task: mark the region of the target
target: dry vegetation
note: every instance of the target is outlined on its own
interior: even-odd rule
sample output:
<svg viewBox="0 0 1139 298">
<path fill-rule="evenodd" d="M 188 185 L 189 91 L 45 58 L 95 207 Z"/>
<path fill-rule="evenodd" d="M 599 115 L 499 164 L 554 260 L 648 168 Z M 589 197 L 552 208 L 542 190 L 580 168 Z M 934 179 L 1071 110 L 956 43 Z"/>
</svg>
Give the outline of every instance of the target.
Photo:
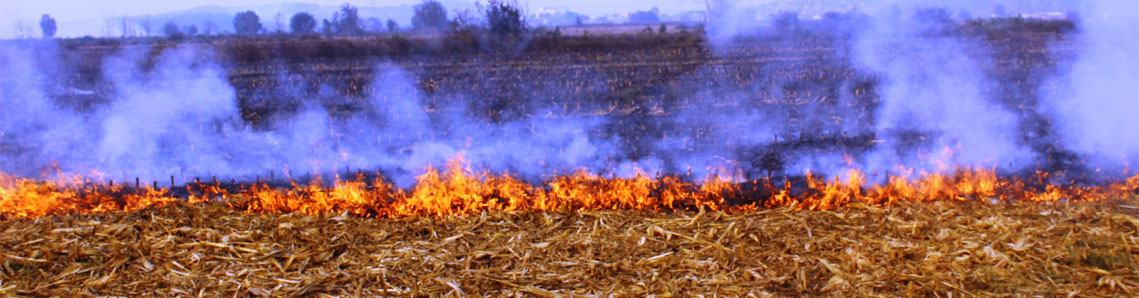
<svg viewBox="0 0 1139 298">
<path fill-rule="evenodd" d="M 707 189 L 677 178 L 609 179 L 578 174 L 536 186 L 497 176 L 481 177 L 433 172 L 418 189 L 397 190 L 361 179 L 330 189 L 315 185 L 288 188 L 194 183 L 168 189 L 105 185 L 70 187 L 0 176 L 0 207 L 0 296 L 122 295 L 127 296 L 318 296 L 322 295 L 467 296 L 691 296 L 706 294 L 737 297 L 806 295 L 853 296 L 1139 296 L 1139 175 L 1125 185 L 1082 188 L 999 180 L 994 172 L 896 181 L 875 190 L 807 178 L 787 184 L 715 184 Z M 314 38 L 209 40 L 232 65 L 225 71 L 248 123 L 263 126 L 312 97 L 340 116 L 351 115 L 361 100 L 379 96 L 372 81 L 381 64 L 408 70 L 429 107 L 464 105 L 488 123 L 532 118 L 548 104 L 559 117 L 605 115 L 614 119 L 609 132 L 630 139 L 665 138 L 659 125 L 648 122 L 712 100 L 728 109 L 752 106 L 787 112 L 788 124 L 777 127 L 770 150 L 861 150 L 868 141 L 832 128 L 868 123 L 877 101 L 877 76 L 854 69 L 841 54 L 847 46 L 824 39 L 760 40 L 725 49 L 717 56 L 701 45 L 702 36 L 686 34 L 606 37 L 541 37 L 528 50 L 510 55 L 477 51 L 461 40 L 436 45 L 404 37 Z M 999 98 L 1007 106 L 1031 112 L 1037 90 L 1049 91 L 1032 72 L 1051 69 L 1073 51 L 1060 40 L 1048 57 L 1053 34 L 998 34 L 978 29 L 995 52 L 989 71 L 1010 94 L 1032 94 L 1023 98 Z M 107 101 L 115 86 L 97 76 L 104 56 L 120 45 L 64 45 L 79 62 L 73 84 L 93 93 L 56 95 L 56 101 L 86 103 Z M 712 129 L 731 129 L 711 124 L 677 129 L 705 146 L 721 146 Z M 725 100 L 720 93 L 693 90 L 754 90 L 754 94 Z M 826 123 L 798 124 L 805 113 L 813 113 Z M 463 102 L 453 99 L 463 93 L 477 100 Z M 624 144 L 633 153 L 645 144 Z M 1093 201 L 1069 203 L 1065 197 Z"/>
<path fill-rule="evenodd" d="M 716 212 L 587 211 L 573 213 L 492 211 L 470 216 L 369 219 L 333 214 L 321 216 L 236 213 L 219 203 L 193 205 L 177 203 L 125 213 L 4 220 L 0 234 L 0 295 L 220 295 L 267 296 L 335 295 L 424 295 L 618 296 L 718 294 L 727 296 L 812 295 L 851 296 L 1129 296 L 1139 294 L 1139 196 L 1092 202 L 1076 203 L 902 202 L 887 208 L 854 204 L 831 211 L 798 211 L 786 208 L 735 214 Z"/>
</svg>

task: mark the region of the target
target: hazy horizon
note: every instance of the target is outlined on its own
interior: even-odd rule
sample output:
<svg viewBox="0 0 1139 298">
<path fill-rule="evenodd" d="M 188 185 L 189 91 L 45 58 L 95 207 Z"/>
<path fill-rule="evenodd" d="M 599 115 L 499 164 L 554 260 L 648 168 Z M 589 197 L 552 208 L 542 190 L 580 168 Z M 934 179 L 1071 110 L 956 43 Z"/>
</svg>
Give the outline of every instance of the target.
<svg viewBox="0 0 1139 298">
<path fill-rule="evenodd" d="M 208 19 L 218 31 L 232 32 L 232 12 L 250 9 L 258 13 L 266 29 L 272 31 L 287 26 L 287 18 L 296 12 L 305 11 L 292 4 L 317 5 L 320 11 L 311 11 L 318 19 L 330 17 L 337 6 L 347 3 L 361 8 L 361 18 L 393 19 L 403 26 L 407 26 L 411 16 L 410 6 L 423 0 L 364 0 L 356 1 L 334 0 L 251 0 L 241 1 L 203 0 L 198 1 L 182 0 L 163 1 L 125 0 L 111 1 L 43 0 L 39 1 L 7 1 L 0 3 L 0 38 L 37 38 L 43 35 L 38 23 L 42 14 L 50 14 L 57 22 L 57 37 L 117 37 L 123 35 L 123 18 L 127 18 L 134 28 L 128 30 L 139 33 L 139 18 L 156 17 L 150 20 L 151 35 L 160 35 L 160 26 L 171 18 L 159 16 L 186 12 L 192 9 L 206 7 L 222 7 L 219 11 L 201 15 L 177 15 L 192 18 L 200 30 L 204 29 L 203 20 Z M 847 10 L 854 9 L 872 14 L 884 12 L 895 8 L 910 9 L 924 7 L 943 7 L 956 15 L 967 13 L 973 16 L 991 16 L 998 5 L 1005 6 L 1008 14 L 1075 11 L 1087 11 L 1095 2 L 1072 0 L 1057 0 L 1028 2 L 1007 0 L 996 1 L 968 0 L 947 3 L 923 0 L 879 1 L 832 0 L 787 1 L 775 0 L 726 0 L 733 8 L 730 12 L 737 15 L 760 16 L 786 10 L 803 13 L 802 18 L 809 18 L 829 10 Z M 583 14 L 592 18 L 616 15 L 657 8 L 665 15 L 675 15 L 687 12 L 702 12 L 705 8 L 703 0 L 676 0 L 654 1 L 645 0 L 617 1 L 587 0 L 568 2 L 552 0 L 523 0 L 518 3 L 531 14 L 543 9 L 557 9 Z M 464 0 L 441 0 L 451 16 L 458 10 L 473 8 L 476 1 Z M 1134 17 L 1139 15 L 1139 2 L 1129 11 L 1100 11 L 1105 14 L 1114 14 Z M 187 27 L 192 24 L 175 22 Z"/>
<path fill-rule="evenodd" d="M 108 21 L 124 17 L 138 17 L 183 11 L 201 7 L 216 6 L 228 8 L 247 9 L 273 5 L 302 4 L 313 4 L 323 6 L 337 6 L 347 3 L 358 7 L 379 8 L 418 4 L 423 0 L 386 0 L 380 1 L 370 0 L 356 1 L 334 0 L 250 0 L 238 1 L 207 0 L 193 1 L 183 0 L 161 1 L 138 0 L 96 1 L 68 0 L 45 0 L 41 1 L 6 1 L 0 4 L 0 16 L 4 21 L 0 26 L 0 38 L 29 37 L 40 37 L 39 19 L 44 13 L 56 18 L 58 30 L 57 37 L 105 36 Z M 703 1 L 679 0 L 655 1 L 642 0 L 611 2 L 613 1 L 589 0 L 569 2 L 552 0 L 519 1 L 530 12 L 546 8 L 562 9 L 593 16 L 613 14 L 649 9 L 656 7 L 666 13 L 676 13 L 695 10 L 703 10 Z M 448 3 L 468 2 L 472 5 L 477 1 L 457 0 L 442 1 L 446 7 Z M 375 17 L 386 19 L 392 16 L 380 16 L 362 14 L 362 17 Z M 269 20 L 273 15 L 261 15 L 263 23 Z M 155 26 L 159 26 L 166 20 L 155 20 Z M 749 2 L 763 3 L 771 0 L 754 0 Z M 22 35 L 19 25 L 23 25 L 25 30 Z M 62 26 L 65 24 L 73 25 L 72 27 Z"/>
</svg>

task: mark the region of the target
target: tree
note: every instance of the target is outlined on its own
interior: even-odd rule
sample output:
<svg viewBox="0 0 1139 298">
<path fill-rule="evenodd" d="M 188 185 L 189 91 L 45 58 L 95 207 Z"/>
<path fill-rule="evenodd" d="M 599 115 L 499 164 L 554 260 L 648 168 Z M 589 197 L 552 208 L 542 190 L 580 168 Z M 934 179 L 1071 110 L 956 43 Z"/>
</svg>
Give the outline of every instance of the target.
<svg viewBox="0 0 1139 298">
<path fill-rule="evenodd" d="M 634 12 L 629 15 L 629 23 L 655 23 L 660 21 L 658 15 L 659 9 L 655 7 L 651 10 L 647 11 L 640 11 Z"/>
<path fill-rule="evenodd" d="M 284 27 L 282 20 L 282 13 L 279 12 L 274 15 L 276 34 L 280 34 L 283 33 Z"/>
<path fill-rule="evenodd" d="M 174 22 L 169 21 L 164 24 L 163 31 L 164 35 L 169 38 L 173 40 L 181 40 L 184 36 L 182 32 Z"/>
<path fill-rule="evenodd" d="M 189 36 L 193 36 L 197 35 L 199 31 L 196 25 L 190 25 L 186 33 Z"/>
<path fill-rule="evenodd" d="M 392 19 L 389 18 L 386 23 L 386 24 L 388 31 L 393 32 L 399 29 L 398 23 Z"/>
<path fill-rule="evenodd" d="M 310 14 L 306 12 L 299 12 L 293 16 L 290 20 L 290 27 L 292 32 L 298 34 L 310 34 L 315 32 L 316 25 L 316 21 L 314 17 Z"/>
<path fill-rule="evenodd" d="M 777 31 L 785 33 L 791 33 L 800 29 L 800 25 L 798 16 L 798 12 L 788 11 L 781 11 L 773 16 L 773 25 Z"/>
<path fill-rule="evenodd" d="M 378 18 L 372 17 L 367 19 L 367 29 L 365 30 L 372 32 L 380 32 L 384 31 L 385 26 L 383 21 Z"/>
<path fill-rule="evenodd" d="M 476 18 L 471 15 L 469 10 L 464 10 L 460 11 L 456 11 L 455 15 L 448 24 L 448 28 L 451 30 L 461 30 L 466 31 L 481 26 Z M 482 9 L 481 6 L 479 6 L 480 13 Z"/>
<path fill-rule="evenodd" d="M 322 22 L 322 34 L 327 35 L 331 35 L 333 32 L 333 24 L 327 19 L 323 19 Z"/>
<path fill-rule="evenodd" d="M 205 28 L 203 34 L 208 35 L 218 34 L 220 30 L 219 29 L 219 25 L 215 22 L 211 20 L 206 20 L 205 23 Z"/>
<path fill-rule="evenodd" d="M 145 15 L 147 16 L 144 16 L 138 21 L 143 31 L 145 37 L 146 36 L 152 36 L 153 31 L 152 30 L 152 25 L 150 15 Z"/>
<path fill-rule="evenodd" d="M 485 12 L 490 31 L 500 36 L 513 35 L 519 35 L 526 30 L 524 20 L 516 2 L 508 2 L 500 0 L 490 0 L 487 8 Z"/>
<path fill-rule="evenodd" d="M 45 38 L 49 38 L 54 37 L 57 30 L 56 22 L 54 18 L 47 14 L 43 14 L 39 24 Z"/>
<path fill-rule="evenodd" d="M 129 37 L 133 37 L 136 35 L 135 28 L 131 23 L 128 18 L 124 17 L 120 19 L 122 28 L 123 36 L 124 38 Z"/>
<path fill-rule="evenodd" d="M 235 14 L 234 23 L 235 32 L 240 35 L 256 35 L 262 28 L 259 17 L 252 11 L 246 11 Z"/>
<path fill-rule="evenodd" d="M 359 17 L 357 8 L 346 3 L 341 6 L 340 11 L 335 13 L 333 19 L 334 30 L 337 34 L 348 35 L 360 35 L 363 31 Z"/>
<path fill-rule="evenodd" d="M 443 30 L 449 27 L 449 23 L 446 10 L 440 2 L 432 0 L 426 0 L 414 7 L 414 14 L 412 18 L 412 27 L 416 30 L 423 30 L 436 31 Z"/>
</svg>

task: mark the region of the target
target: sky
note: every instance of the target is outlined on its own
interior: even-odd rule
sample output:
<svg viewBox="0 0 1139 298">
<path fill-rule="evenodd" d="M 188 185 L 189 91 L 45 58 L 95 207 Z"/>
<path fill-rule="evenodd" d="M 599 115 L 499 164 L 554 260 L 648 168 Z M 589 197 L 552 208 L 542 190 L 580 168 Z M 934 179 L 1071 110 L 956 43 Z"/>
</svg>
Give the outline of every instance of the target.
<svg viewBox="0 0 1139 298">
<path fill-rule="evenodd" d="M 75 0 L 39 0 L 35 1 L 13 0 L 0 0 L 0 20 L 33 19 L 47 12 L 58 19 L 67 19 L 74 20 L 115 15 L 131 15 L 154 14 L 187 9 L 202 6 L 213 5 L 237 7 L 287 3 L 309 3 L 325 5 L 339 5 L 347 2 L 357 6 L 395 6 L 407 4 L 418 4 L 420 0 L 360 0 L 356 1 L 336 0 L 245 0 L 241 1 L 225 0 L 125 0 L 103 1 Z M 663 11 L 678 11 L 703 9 L 703 0 L 625 0 L 619 1 L 597 0 L 579 0 L 573 1 L 553 0 L 518 1 L 534 9 L 549 7 L 565 8 L 575 11 L 592 14 L 603 13 L 613 13 L 646 9 L 657 6 Z"/>
<path fill-rule="evenodd" d="M 231 7 L 251 7 L 274 4 L 295 3 L 307 3 L 323 5 L 339 5 L 345 3 L 363 7 L 395 6 L 418 3 L 422 0 L 180 0 L 114 0 L 110 1 L 72 0 L 0 0 L 0 37 L 12 37 L 16 35 L 18 22 L 35 37 L 40 33 L 38 22 L 41 15 L 50 14 L 59 23 L 85 21 L 97 22 L 106 19 L 123 16 L 138 16 L 184 10 L 196 7 L 213 5 Z M 670 13 L 703 9 L 705 3 L 701 0 L 623 0 L 619 1 L 601 0 L 577 0 L 573 1 L 555 0 L 522 0 L 518 2 L 533 11 L 542 8 L 560 8 L 590 15 L 600 15 L 642 10 L 658 7 L 662 11 Z M 60 35 L 69 32 L 61 29 Z"/>
</svg>

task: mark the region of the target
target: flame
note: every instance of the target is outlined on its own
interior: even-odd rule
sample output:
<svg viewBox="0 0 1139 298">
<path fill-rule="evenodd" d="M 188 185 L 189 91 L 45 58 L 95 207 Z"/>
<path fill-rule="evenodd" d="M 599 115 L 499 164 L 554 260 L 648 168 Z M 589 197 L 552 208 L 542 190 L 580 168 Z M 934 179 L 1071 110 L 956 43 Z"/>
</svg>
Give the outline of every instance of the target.
<svg viewBox="0 0 1139 298">
<path fill-rule="evenodd" d="M 42 216 L 136 210 L 184 200 L 192 204 L 223 204 L 237 211 L 254 213 L 345 214 L 367 217 L 444 216 L 477 214 L 486 211 L 577 211 L 631 209 L 663 212 L 701 209 L 737 212 L 779 207 L 816 210 L 837 208 L 850 203 L 889 205 L 900 201 L 985 200 L 1037 202 L 1060 201 L 1094 201 L 1139 193 L 1139 175 L 1106 185 L 1092 186 L 1046 184 L 1048 174 L 1039 172 L 1031 181 L 999 176 L 993 168 L 957 168 L 951 171 L 935 173 L 919 172 L 904 168 L 887 177 L 884 184 L 867 186 L 867 175 L 855 169 L 829 179 L 809 172 L 800 184 L 785 180 L 778 186 L 769 180 L 743 181 L 738 173 L 732 176 L 712 175 L 700 183 L 689 181 L 682 176 L 648 177 L 639 172 L 632 178 L 606 177 L 584 171 L 554 177 L 537 186 L 509 175 L 472 171 L 462 158 L 455 158 L 442 169 L 428 168 L 409 191 L 398 188 L 379 177 L 367 182 L 363 173 L 347 180 L 337 177 L 331 186 L 325 186 L 319 179 L 307 185 L 294 185 L 290 188 L 274 188 L 262 183 L 239 188 L 225 188 L 218 184 L 194 184 L 185 188 L 191 194 L 184 199 L 173 196 L 169 189 L 135 188 L 99 184 L 76 178 L 55 181 L 37 181 L 0 173 L 0 218 L 33 218 Z"/>
<path fill-rule="evenodd" d="M 227 202 L 230 207 L 248 212 L 263 212 L 315 214 L 338 211 L 360 216 L 374 216 L 380 211 L 387 201 L 387 196 L 390 192 L 390 186 L 378 179 L 374 184 L 374 189 L 369 190 L 361 175 L 356 180 L 344 181 L 337 181 L 334 187 L 330 188 L 321 187 L 319 179 L 306 186 L 300 186 L 294 185 L 292 190 L 282 190 L 271 188 L 264 184 L 255 184 L 247 190 L 247 196 L 237 198 Z"/>
<path fill-rule="evenodd" d="M 469 168 L 464 167 L 463 158 L 457 158 L 448 163 L 446 172 L 441 173 L 433 168 L 429 168 L 427 173 L 417 178 L 418 183 L 409 194 L 400 196 L 398 192 L 394 192 L 395 202 L 390 209 L 394 215 L 427 215 L 442 216 L 467 214 L 490 210 L 499 210 L 510 211 L 519 210 L 526 206 L 530 198 L 536 202 L 542 202 L 546 199 L 536 195 L 535 189 L 530 185 L 506 175 L 473 174 Z"/>
<path fill-rule="evenodd" d="M 168 190 L 145 187 L 129 192 L 124 191 L 123 186 L 94 185 L 80 179 L 62 179 L 58 182 L 38 181 L 20 178 L 0 173 L 0 217 L 10 217 L 27 218 L 58 214 L 87 213 L 102 213 L 112 211 L 125 211 L 136 210 L 152 206 L 160 206 L 179 200 L 168 194 Z"/>
</svg>

